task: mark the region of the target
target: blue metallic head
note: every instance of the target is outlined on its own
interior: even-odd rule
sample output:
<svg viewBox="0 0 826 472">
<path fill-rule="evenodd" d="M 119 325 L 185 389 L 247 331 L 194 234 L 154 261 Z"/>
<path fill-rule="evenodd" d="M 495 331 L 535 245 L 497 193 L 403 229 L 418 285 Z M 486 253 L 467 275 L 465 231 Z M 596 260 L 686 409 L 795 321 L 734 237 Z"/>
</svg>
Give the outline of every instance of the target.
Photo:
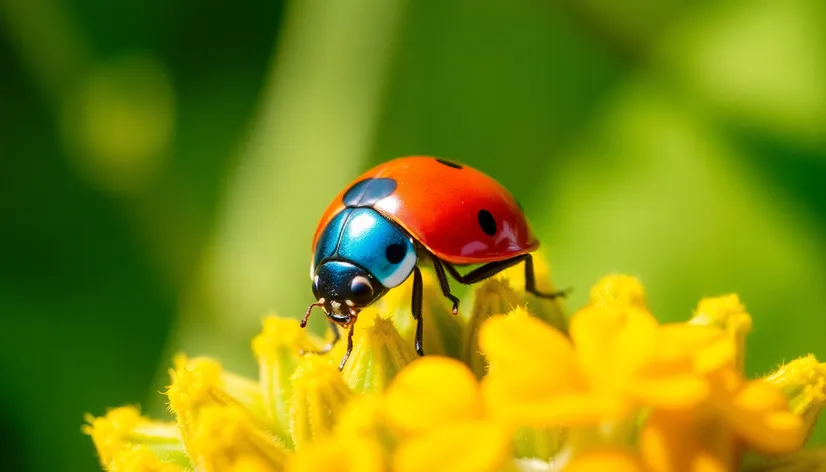
<svg viewBox="0 0 826 472">
<path fill-rule="evenodd" d="M 316 246 L 311 274 L 314 295 L 334 321 L 345 322 L 349 317 L 380 298 L 387 290 L 403 283 L 412 272 L 417 260 L 415 247 L 411 238 L 398 226 L 371 208 L 347 208 L 337 215 L 323 231 Z"/>
</svg>

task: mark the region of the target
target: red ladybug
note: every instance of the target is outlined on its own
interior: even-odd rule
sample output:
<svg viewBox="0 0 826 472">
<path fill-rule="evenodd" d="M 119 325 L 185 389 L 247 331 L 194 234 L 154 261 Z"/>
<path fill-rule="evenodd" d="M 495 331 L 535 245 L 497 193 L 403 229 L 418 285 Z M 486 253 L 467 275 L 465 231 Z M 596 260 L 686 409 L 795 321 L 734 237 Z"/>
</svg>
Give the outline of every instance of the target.
<svg viewBox="0 0 826 472">
<path fill-rule="evenodd" d="M 353 327 L 360 311 L 413 275 L 412 314 L 417 321 L 415 344 L 417 354 L 422 355 L 422 277 L 417 263 L 428 260 L 432 263 L 443 293 L 453 304 L 453 314 L 457 313 L 459 300 L 451 293 L 445 268 L 458 283 L 469 284 L 479 282 L 521 262 L 525 263 L 526 291 L 542 297 L 555 298 L 565 292 L 541 293 L 536 290 L 532 254 L 539 246 L 518 203 L 507 190 L 492 178 L 468 166 L 437 158 L 419 156 L 396 159 L 377 166 L 363 174 L 337 196 L 322 216 L 315 232 L 310 277 L 317 302 L 310 305 L 301 323 L 304 328 L 313 307 L 320 306 L 326 312 L 338 340 L 336 324 L 349 329 L 347 351 L 339 366 L 342 370 L 352 350 Z M 484 264 L 463 275 L 454 266 Z"/>
</svg>

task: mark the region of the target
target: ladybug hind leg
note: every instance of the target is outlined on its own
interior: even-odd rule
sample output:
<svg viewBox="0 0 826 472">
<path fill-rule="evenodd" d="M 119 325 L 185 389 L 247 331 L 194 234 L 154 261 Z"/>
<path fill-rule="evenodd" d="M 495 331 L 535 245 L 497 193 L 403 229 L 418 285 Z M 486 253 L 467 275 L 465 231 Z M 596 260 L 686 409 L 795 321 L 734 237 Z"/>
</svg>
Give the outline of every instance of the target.
<svg viewBox="0 0 826 472">
<path fill-rule="evenodd" d="M 511 267 L 521 262 L 525 262 L 525 290 L 539 297 L 552 299 L 565 296 L 572 290 L 570 289 L 548 293 L 539 291 L 536 287 L 535 271 L 531 254 L 524 254 L 508 259 L 489 263 L 475 269 L 463 275 L 458 272 L 455 267 L 446 262 L 441 261 L 453 278 L 459 282 L 466 285 L 477 283 L 495 275 L 506 269 Z"/>
<path fill-rule="evenodd" d="M 453 315 L 457 314 L 458 310 L 459 299 L 451 293 L 449 283 L 445 269 L 459 282 L 466 285 L 474 284 L 493 276 L 504 270 L 521 262 L 525 262 L 525 290 L 539 297 L 552 299 L 567 295 L 571 289 L 548 293 L 538 291 L 536 287 L 535 274 L 532 257 L 529 253 L 505 260 L 489 263 L 475 269 L 464 275 L 460 274 L 454 266 L 431 255 L 432 262 L 444 296 L 453 302 Z M 413 284 L 411 306 L 413 316 L 417 323 L 415 339 L 415 348 L 419 356 L 424 356 L 422 339 L 423 335 L 423 321 L 422 317 L 423 295 L 423 282 L 421 272 L 418 266 L 414 266 L 413 273 Z M 348 339 L 348 355 L 352 340 Z M 350 334 L 352 337 L 352 328 Z"/>
<path fill-rule="evenodd" d="M 563 297 L 563 298 L 572 292 L 572 288 L 568 288 L 563 290 L 548 293 L 539 291 L 536 287 L 535 277 L 535 273 L 532 256 L 528 253 L 525 262 L 525 290 L 530 293 L 538 297 L 552 299 Z"/>
</svg>

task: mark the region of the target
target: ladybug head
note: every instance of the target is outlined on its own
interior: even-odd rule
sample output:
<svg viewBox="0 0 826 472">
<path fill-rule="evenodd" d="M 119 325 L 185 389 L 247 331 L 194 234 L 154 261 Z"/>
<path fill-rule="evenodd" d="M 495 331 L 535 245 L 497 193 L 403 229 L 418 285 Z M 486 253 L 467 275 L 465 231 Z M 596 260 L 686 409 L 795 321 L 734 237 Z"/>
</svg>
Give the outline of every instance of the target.
<svg viewBox="0 0 826 472">
<path fill-rule="evenodd" d="M 417 253 L 412 239 L 398 226 L 371 208 L 345 208 L 322 231 L 315 249 L 310 274 L 313 292 L 318 302 L 310 306 L 322 306 L 331 320 L 346 326 L 357 313 L 383 296 L 387 290 L 403 283 L 412 272 L 417 262 Z"/>
<path fill-rule="evenodd" d="M 366 307 L 385 294 L 387 290 L 374 276 L 365 270 L 349 262 L 338 260 L 324 262 L 318 267 L 313 278 L 313 292 L 316 298 L 330 318 L 341 323 L 348 323 L 351 315 L 356 315 L 362 309 Z"/>
</svg>

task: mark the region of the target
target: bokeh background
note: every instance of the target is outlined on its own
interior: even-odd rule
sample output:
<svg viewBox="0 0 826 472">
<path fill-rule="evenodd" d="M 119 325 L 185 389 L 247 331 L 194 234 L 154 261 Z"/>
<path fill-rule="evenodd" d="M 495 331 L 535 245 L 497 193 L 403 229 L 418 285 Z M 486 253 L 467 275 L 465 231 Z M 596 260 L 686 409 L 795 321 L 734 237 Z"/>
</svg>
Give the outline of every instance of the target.
<svg viewBox="0 0 826 472">
<path fill-rule="evenodd" d="M 109 406 L 140 402 L 152 414 L 163 414 L 162 390 L 171 353 L 212 354 L 236 371 L 255 373 L 248 342 L 267 313 L 298 316 L 312 299 L 307 273 L 312 232 L 323 208 L 349 180 L 376 163 L 401 155 L 432 154 L 468 163 L 496 177 L 520 199 L 543 243 L 557 285 L 575 287 L 569 309 L 583 304 L 589 286 L 603 274 L 621 270 L 643 279 L 653 311 L 663 320 L 685 320 L 701 296 L 739 292 L 755 319 L 746 368 L 754 376 L 809 351 L 826 360 L 826 6 L 822 0 L 764 0 L 729 2 L 666 0 L 561 0 L 469 1 L 417 0 L 281 1 L 155 0 L 111 2 L 103 0 L 1 0 L 0 9 L 0 341 L 0 469 L 19 471 L 97 471 L 91 440 L 79 432 L 85 411 L 100 415 Z M 813 442 L 826 444 L 826 428 L 819 428 Z"/>
</svg>

